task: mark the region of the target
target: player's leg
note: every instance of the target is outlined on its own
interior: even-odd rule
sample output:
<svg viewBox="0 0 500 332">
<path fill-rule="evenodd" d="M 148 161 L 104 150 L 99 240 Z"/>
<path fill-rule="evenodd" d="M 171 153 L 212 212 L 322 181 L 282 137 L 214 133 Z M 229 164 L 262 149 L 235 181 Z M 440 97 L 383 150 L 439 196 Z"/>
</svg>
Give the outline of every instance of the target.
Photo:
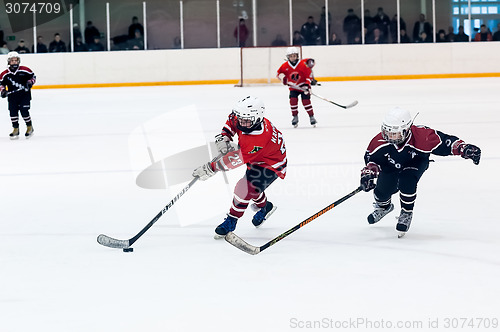
<svg viewBox="0 0 500 332">
<path fill-rule="evenodd" d="M 401 211 L 396 228 L 399 232 L 405 232 L 409 229 L 412 219 L 414 207 L 417 195 L 417 184 L 423 174 L 428 167 L 429 161 L 425 160 L 405 168 L 401 171 L 399 179 L 399 186 L 401 207 Z"/>
<path fill-rule="evenodd" d="M 25 135 L 26 138 L 30 138 L 33 134 L 34 130 L 33 129 L 32 122 L 29 110 L 30 108 L 30 104 L 29 102 L 25 103 L 21 105 L 20 106 L 20 112 L 22 117 L 26 124 L 27 128 Z"/>
<path fill-rule="evenodd" d="M 372 224 L 376 223 L 393 210 L 394 206 L 391 202 L 391 198 L 393 194 L 397 192 L 398 180 L 398 172 L 394 171 L 390 172 L 381 171 L 377 179 L 377 183 L 374 192 L 374 197 L 375 201 L 373 205 L 375 210 L 367 217 L 368 223 Z"/>
<path fill-rule="evenodd" d="M 18 139 L 19 137 L 19 106 L 18 104 L 13 102 L 9 102 L 9 109 L 10 117 L 13 129 L 12 133 L 9 134 L 9 138 L 12 140 Z"/>
<path fill-rule="evenodd" d="M 253 226 L 259 227 L 264 221 L 270 217 L 277 207 L 267 200 L 267 197 L 265 193 L 265 189 L 275 181 L 278 177 L 274 171 L 258 166 L 252 165 L 251 169 L 247 170 L 247 177 L 251 184 L 252 188 L 255 188 L 257 194 L 259 195 L 255 198 L 251 198 L 254 202 L 253 206 L 255 210 L 258 210 L 254 216 L 252 220 Z"/>
<path fill-rule="evenodd" d="M 301 95 L 302 103 L 304 107 L 310 118 L 310 124 L 314 126 L 317 122 L 314 116 L 314 112 L 313 107 L 311 101 L 311 94 L 302 92 Z"/>
<path fill-rule="evenodd" d="M 298 118 L 298 99 L 299 93 L 298 91 L 294 91 L 292 90 L 289 95 L 289 100 L 292 116 L 292 125 L 297 128 L 299 119 Z"/>
</svg>

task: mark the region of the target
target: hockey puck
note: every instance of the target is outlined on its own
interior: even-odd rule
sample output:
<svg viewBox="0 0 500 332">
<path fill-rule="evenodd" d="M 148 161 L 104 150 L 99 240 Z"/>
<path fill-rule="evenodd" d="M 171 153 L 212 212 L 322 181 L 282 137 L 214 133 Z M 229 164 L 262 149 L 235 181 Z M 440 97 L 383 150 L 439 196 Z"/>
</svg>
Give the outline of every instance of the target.
<svg viewBox="0 0 500 332">
<path fill-rule="evenodd" d="M 133 248 L 123 248 L 123 252 L 133 252 Z"/>
</svg>

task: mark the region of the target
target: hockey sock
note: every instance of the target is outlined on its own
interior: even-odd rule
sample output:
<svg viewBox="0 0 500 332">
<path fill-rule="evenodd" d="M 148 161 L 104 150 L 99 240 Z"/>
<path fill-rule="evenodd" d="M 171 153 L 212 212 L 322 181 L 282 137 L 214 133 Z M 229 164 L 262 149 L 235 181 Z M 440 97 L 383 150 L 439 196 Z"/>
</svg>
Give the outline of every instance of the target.
<svg viewBox="0 0 500 332">
<path fill-rule="evenodd" d="M 292 115 L 293 116 L 297 116 L 298 114 L 298 98 L 294 97 L 293 97 L 289 99 Z"/>
<path fill-rule="evenodd" d="M 311 103 L 310 99 L 302 99 L 302 103 L 305 109 L 309 116 L 313 116 L 314 114 L 313 108 Z"/>
<path fill-rule="evenodd" d="M 255 204 L 258 208 L 262 208 L 266 206 L 267 202 L 267 198 L 264 192 L 263 191 L 257 199 L 254 199 Z"/>
<path fill-rule="evenodd" d="M 416 193 L 411 194 L 407 194 L 402 192 L 400 192 L 400 197 L 401 207 L 404 211 L 408 212 L 412 212 L 416 198 Z"/>
</svg>

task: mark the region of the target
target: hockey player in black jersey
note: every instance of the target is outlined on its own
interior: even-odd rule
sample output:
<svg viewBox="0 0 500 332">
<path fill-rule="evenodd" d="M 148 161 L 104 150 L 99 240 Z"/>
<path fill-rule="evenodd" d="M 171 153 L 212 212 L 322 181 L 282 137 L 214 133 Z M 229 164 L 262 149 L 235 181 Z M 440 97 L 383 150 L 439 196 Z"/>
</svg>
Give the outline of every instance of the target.
<svg viewBox="0 0 500 332">
<path fill-rule="evenodd" d="M 400 232 L 399 237 L 403 236 L 408 231 L 412 219 L 414 204 L 416 199 L 417 183 L 428 167 L 430 154 L 442 156 L 459 155 L 463 158 L 472 160 L 475 165 L 479 164 L 481 151 L 477 146 L 467 143 L 455 136 L 449 135 L 427 127 L 413 125 L 413 121 L 408 111 L 396 107 L 387 114 L 382 124 L 381 132 L 371 140 L 364 157 L 366 166 L 362 169 L 360 183 L 363 190 L 367 192 L 374 189 L 374 210 L 368 217 L 368 223 L 372 224 L 376 223 L 393 210 L 394 206 L 391 202 L 391 196 L 399 191 L 401 209 L 396 228 Z"/>
<path fill-rule="evenodd" d="M 30 114 L 31 88 L 35 83 L 36 79 L 35 75 L 31 69 L 25 66 L 20 66 L 20 55 L 16 52 L 9 52 L 7 58 L 8 69 L 4 70 L 0 75 L 0 96 L 4 98 L 8 97 L 8 104 L 13 130 L 11 134 L 9 135 L 11 140 L 18 139 L 19 137 L 19 111 L 26 124 L 27 128 L 25 135 L 26 138 L 30 138 L 33 134 L 33 127 Z"/>
</svg>

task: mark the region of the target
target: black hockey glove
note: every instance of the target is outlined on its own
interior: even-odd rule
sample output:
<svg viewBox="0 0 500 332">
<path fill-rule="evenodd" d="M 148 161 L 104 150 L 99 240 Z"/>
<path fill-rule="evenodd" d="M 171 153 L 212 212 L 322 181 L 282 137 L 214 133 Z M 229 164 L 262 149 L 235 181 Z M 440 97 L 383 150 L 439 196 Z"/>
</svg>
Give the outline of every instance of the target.
<svg viewBox="0 0 500 332">
<path fill-rule="evenodd" d="M 27 88 L 30 89 L 31 89 L 33 85 L 33 81 L 32 80 L 28 80 L 26 84 Z"/>
<path fill-rule="evenodd" d="M 8 94 L 8 91 L 4 89 L 3 90 L 2 89 L 0 93 L 1 97 L 2 98 L 6 98 Z"/>
<path fill-rule="evenodd" d="M 373 181 L 377 178 L 379 171 L 379 169 L 377 165 L 373 164 L 369 164 L 361 170 L 361 174 L 360 185 L 363 191 L 368 192 L 376 187 L 375 181 Z"/>
<path fill-rule="evenodd" d="M 311 85 L 314 86 L 318 84 L 318 81 L 314 79 L 311 80 Z"/>
<path fill-rule="evenodd" d="M 460 154 L 462 158 L 467 159 L 472 159 L 473 163 L 476 165 L 478 165 L 480 161 L 481 153 L 481 152 L 480 148 L 474 145 L 470 144 L 465 144 L 460 147 Z"/>
<path fill-rule="evenodd" d="M 229 152 L 234 150 L 230 143 L 230 139 L 226 136 L 221 134 L 219 134 L 215 136 L 215 144 L 218 151 L 223 155 L 224 155 Z"/>
</svg>

